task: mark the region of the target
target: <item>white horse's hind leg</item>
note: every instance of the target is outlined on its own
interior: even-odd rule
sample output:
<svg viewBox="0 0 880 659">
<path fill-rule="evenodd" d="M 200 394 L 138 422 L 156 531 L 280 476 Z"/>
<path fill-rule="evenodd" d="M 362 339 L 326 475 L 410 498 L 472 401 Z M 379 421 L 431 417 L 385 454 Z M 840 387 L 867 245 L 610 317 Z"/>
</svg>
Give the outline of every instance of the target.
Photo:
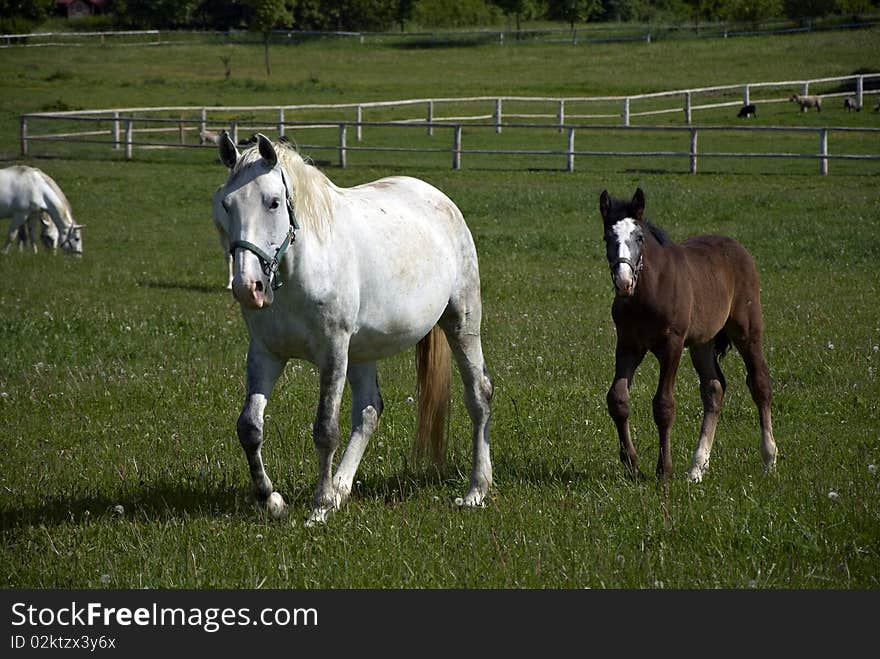
<svg viewBox="0 0 880 659">
<path fill-rule="evenodd" d="M 284 363 L 256 349 L 252 343 L 249 349 L 247 360 L 247 395 L 237 423 L 237 434 L 248 461 L 254 492 L 259 503 L 264 504 L 273 491 L 273 485 L 265 470 L 261 453 L 263 441 L 263 428 L 265 408 L 274 386 L 284 367 Z"/>
<path fill-rule="evenodd" d="M 492 484 L 492 469 L 490 457 L 489 426 L 493 388 L 484 360 L 480 337 L 481 310 L 479 298 L 464 312 L 460 312 L 450 305 L 440 322 L 455 357 L 464 385 L 465 404 L 473 425 L 473 458 L 469 486 L 462 503 L 467 506 L 481 506 Z"/>
<path fill-rule="evenodd" d="M 320 389 L 318 409 L 313 428 L 313 438 L 318 455 L 318 481 L 313 500 L 313 510 L 307 521 L 309 525 L 319 522 L 324 522 L 328 513 L 336 506 L 336 493 L 333 482 L 332 467 L 333 457 L 339 441 L 338 421 L 341 401 L 344 388 L 347 365 L 347 341 L 340 340 L 336 341 L 320 370 Z"/>
<path fill-rule="evenodd" d="M 375 362 L 359 364 L 350 364 L 347 376 L 352 389 L 351 436 L 337 468 L 333 481 L 336 496 L 335 507 L 339 508 L 349 497 L 357 470 L 370 438 L 378 426 L 378 421 L 383 409 L 383 404 L 378 385 Z"/>
<path fill-rule="evenodd" d="M 27 216 L 24 212 L 19 212 L 12 215 L 6 239 L 1 253 L 7 254 L 14 240 L 17 240 L 19 228 L 27 223 Z"/>
</svg>

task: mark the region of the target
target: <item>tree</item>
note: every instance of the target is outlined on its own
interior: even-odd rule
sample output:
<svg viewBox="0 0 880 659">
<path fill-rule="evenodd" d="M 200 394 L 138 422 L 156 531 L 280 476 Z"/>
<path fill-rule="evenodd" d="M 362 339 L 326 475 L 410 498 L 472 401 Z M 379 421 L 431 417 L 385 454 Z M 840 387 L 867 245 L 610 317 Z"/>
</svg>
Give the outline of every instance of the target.
<svg viewBox="0 0 880 659">
<path fill-rule="evenodd" d="M 53 0 L 0 0 L 0 25 L 3 32 L 25 32 L 30 31 L 32 27 L 45 21 L 53 9 L 55 4 Z"/>
<path fill-rule="evenodd" d="M 573 31 L 576 23 L 585 22 L 602 10 L 602 4 L 601 0 L 551 0 L 549 13 L 550 17 L 565 20 L 569 23 Z"/>
<path fill-rule="evenodd" d="M 293 15 L 294 3 L 289 0 L 247 0 L 247 5 L 250 10 L 248 25 L 251 31 L 263 33 L 265 63 L 267 76 L 271 76 L 271 67 L 269 55 L 269 47 L 271 32 L 278 27 L 291 25 L 293 21 Z"/>
</svg>

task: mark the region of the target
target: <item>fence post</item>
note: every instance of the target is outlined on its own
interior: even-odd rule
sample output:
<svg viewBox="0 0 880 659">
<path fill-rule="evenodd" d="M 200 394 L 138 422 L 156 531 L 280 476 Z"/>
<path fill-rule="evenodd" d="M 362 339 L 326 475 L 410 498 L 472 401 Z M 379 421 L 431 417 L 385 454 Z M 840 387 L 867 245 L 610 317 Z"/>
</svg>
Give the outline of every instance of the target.
<svg viewBox="0 0 880 659">
<path fill-rule="evenodd" d="M 692 122 L 692 101 L 690 92 L 685 92 L 685 103 L 684 107 L 685 117 L 686 122 L 689 126 Z"/>
<path fill-rule="evenodd" d="M 743 105 L 747 105 L 750 104 L 750 87 L 749 83 L 744 85 L 743 98 Z"/>
<path fill-rule="evenodd" d="M 697 147 L 698 141 L 697 137 L 698 133 L 696 128 L 692 128 L 690 131 L 690 145 L 689 149 L 690 155 L 690 174 L 697 174 Z"/>
<path fill-rule="evenodd" d="M 341 123 L 339 126 L 339 168 L 346 168 L 346 125 Z"/>
<path fill-rule="evenodd" d="M 462 129 L 461 125 L 457 125 L 454 129 L 453 159 L 453 169 L 458 171 L 461 167 L 461 141 Z"/>
<path fill-rule="evenodd" d="M 120 140 L 120 135 L 119 112 L 113 112 L 113 116 L 112 137 L 114 145 L 114 149 L 121 149 Z"/>
<path fill-rule="evenodd" d="M 363 112 L 362 107 L 360 104 L 356 106 L 356 120 L 357 124 L 356 129 L 356 139 L 359 143 L 362 139 L 362 118 Z"/>
<path fill-rule="evenodd" d="M 285 131 L 285 125 L 284 127 L 285 119 L 285 111 L 283 107 L 278 109 L 278 125 L 277 130 L 279 139 L 284 137 Z"/>
<path fill-rule="evenodd" d="M 179 119 L 179 137 L 180 145 L 185 145 L 186 141 L 185 138 L 185 134 L 184 119 L 182 115 Z"/>
<path fill-rule="evenodd" d="M 820 130 L 820 142 L 819 146 L 820 156 L 820 174 L 824 176 L 828 175 L 828 131 L 825 127 Z"/>
<path fill-rule="evenodd" d="M 630 126 L 630 98 L 628 97 L 624 99 L 622 118 L 623 118 L 623 126 Z"/>
<path fill-rule="evenodd" d="M 200 145 L 202 140 L 201 136 L 205 133 L 206 129 L 207 115 L 207 108 L 203 107 L 200 112 L 199 132 L 200 136 Z"/>
<path fill-rule="evenodd" d="M 856 81 L 856 99 L 857 107 L 861 108 L 863 104 L 864 77 L 863 75 L 859 75 Z"/>
<path fill-rule="evenodd" d="M 807 96 L 805 95 L 809 95 L 809 82 L 804 82 L 802 85 L 802 95 Z"/>
<path fill-rule="evenodd" d="M 567 150 L 567 172 L 573 172 L 575 168 L 574 142 L 575 138 L 575 128 L 569 127 L 568 131 Z"/>
<path fill-rule="evenodd" d="M 238 126 L 236 121 L 232 121 L 230 127 L 230 136 L 234 144 L 238 145 Z"/>
<path fill-rule="evenodd" d="M 565 103 L 564 99 L 560 99 L 558 105 L 557 117 L 559 126 L 558 131 L 562 133 L 565 121 Z"/>
<path fill-rule="evenodd" d="M 496 134 L 500 134 L 502 131 L 501 123 L 502 125 L 502 101 L 500 97 L 495 100 L 495 109 L 494 114 L 495 130 Z"/>
<path fill-rule="evenodd" d="M 20 129 L 21 151 L 21 156 L 28 156 L 28 147 L 27 124 L 27 119 L 25 116 L 21 116 L 20 121 Z"/>
<path fill-rule="evenodd" d="M 125 160 L 132 160 L 133 154 L 133 121 L 130 117 L 125 120 Z"/>
<path fill-rule="evenodd" d="M 429 100 L 427 104 L 427 119 L 428 125 L 427 132 L 428 136 L 433 136 L 433 126 L 432 124 L 434 120 L 434 104 L 433 100 Z"/>
</svg>

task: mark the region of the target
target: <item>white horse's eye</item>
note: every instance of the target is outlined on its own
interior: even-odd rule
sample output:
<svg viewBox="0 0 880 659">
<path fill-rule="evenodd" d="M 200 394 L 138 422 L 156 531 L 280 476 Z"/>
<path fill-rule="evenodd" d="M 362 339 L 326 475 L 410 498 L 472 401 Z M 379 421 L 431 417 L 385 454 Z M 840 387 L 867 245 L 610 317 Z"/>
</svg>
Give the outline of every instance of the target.
<svg viewBox="0 0 880 659">
<path fill-rule="evenodd" d="M 270 209 L 272 210 L 276 210 L 279 208 L 280 204 L 279 200 L 276 198 L 277 199 L 273 199 L 270 203 Z"/>
</svg>

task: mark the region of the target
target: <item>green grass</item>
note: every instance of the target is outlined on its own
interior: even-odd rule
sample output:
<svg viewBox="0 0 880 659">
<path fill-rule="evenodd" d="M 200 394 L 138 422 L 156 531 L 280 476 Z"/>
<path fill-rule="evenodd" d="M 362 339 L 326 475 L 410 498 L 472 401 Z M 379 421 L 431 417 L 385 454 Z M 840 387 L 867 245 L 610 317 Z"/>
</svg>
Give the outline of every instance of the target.
<svg viewBox="0 0 880 659">
<path fill-rule="evenodd" d="M 339 185 L 352 185 L 397 172 L 422 177 L 448 193 L 463 209 L 479 250 L 485 320 L 484 347 L 496 388 L 491 436 L 496 485 L 485 510 L 458 510 L 451 502 L 465 490 L 469 465 L 469 427 L 457 385 L 453 398 L 451 469 L 442 476 L 410 472 L 404 460 L 414 429 L 412 352 L 385 361 L 379 369 L 386 410 L 362 463 L 352 501 L 322 528 L 304 528 L 317 471 L 310 427 L 317 399 L 317 376 L 309 364 L 290 364 L 269 405 L 265 454 L 270 475 L 292 508 L 289 522 L 267 523 L 248 501 L 248 470 L 234 430 L 243 395 L 247 333 L 224 283 L 224 262 L 210 218 L 210 194 L 225 176 L 212 150 L 149 154 L 127 163 L 108 156 L 30 160 L 57 179 L 86 228 L 83 260 L 12 252 L 0 259 L 0 425 L 3 435 L 0 457 L 0 586 L 34 588 L 292 588 L 391 587 L 508 588 L 878 588 L 880 577 L 880 480 L 867 466 L 880 463 L 880 305 L 877 177 L 861 167 L 817 177 L 815 163 L 782 165 L 773 173 L 704 168 L 692 177 L 679 165 L 586 159 L 575 173 L 494 166 L 451 171 L 445 157 L 398 164 L 354 159 L 354 168 L 326 170 Z M 710 471 L 698 487 L 683 479 L 698 432 L 701 407 L 695 374 L 685 358 L 680 369 L 672 444 L 676 476 L 665 486 L 625 479 L 604 398 L 612 376 L 614 336 L 610 290 L 597 209 L 600 190 L 628 196 L 638 184 L 647 192 L 649 215 L 678 239 L 710 230 L 735 236 L 755 254 L 761 276 L 766 328 L 765 347 L 774 385 L 774 426 L 780 450 L 778 475 L 762 477 L 757 417 L 735 352 L 724 360 L 729 386 Z M 0 94 L 0 151 L 16 153 L 17 114 L 54 101 L 85 107 L 158 103 L 351 100 L 425 95 L 427 69 L 406 50 L 311 45 L 283 51 L 303 64 L 266 82 L 270 92 L 224 88 L 216 48 L 122 49 L 5 50 L 0 65 L 6 90 L 21 84 L 19 95 Z M 877 32 L 650 45 L 677 59 L 664 66 L 644 55 L 644 43 L 573 51 L 607 58 L 588 67 L 597 94 L 743 80 L 737 53 L 743 44 L 773 59 L 755 58 L 749 79 L 842 74 L 873 63 L 852 42 Z M 572 93 L 560 72 L 543 73 L 549 60 L 573 70 L 554 45 L 495 51 L 489 48 L 431 50 L 444 63 L 461 62 L 442 93 L 474 93 L 497 75 L 497 93 Z M 650 409 L 658 368 L 648 358 L 633 385 L 633 434 L 644 465 L 656 460 L 657 442 Z M 353 74 L 362 58 L 398 63 L 383 73 Z M 306 80 L 313 72 L 325 87 L 291 95 L 284 83 Z M 803 46 L 823 43 L 834 50 L 833 61 L 814 62 Z M 261 51 L 241 49 L 239 56 L 258 81 Z M 674 62 L 684 57 L 702 64 L 693 72 Z"/>
</svg>

